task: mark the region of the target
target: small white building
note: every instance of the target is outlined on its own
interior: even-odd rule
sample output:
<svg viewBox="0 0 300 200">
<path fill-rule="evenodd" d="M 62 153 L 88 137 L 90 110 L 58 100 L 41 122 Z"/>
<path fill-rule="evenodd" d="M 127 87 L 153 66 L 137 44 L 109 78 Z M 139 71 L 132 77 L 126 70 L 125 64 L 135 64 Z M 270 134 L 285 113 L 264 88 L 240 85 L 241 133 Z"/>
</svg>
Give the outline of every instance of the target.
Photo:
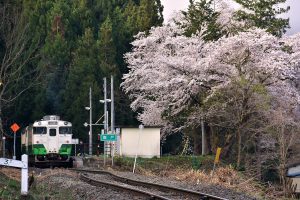
<svg viewBox="0 0 300 200">
<path fill-rule="evenodd" d="M 158 127 L 145 127 L 141 129 L 137 128 L 120 128 L 120 135 L 117 153 L 121 156 L 131 157 L 135 157 L 136 153 L 138 157 L 149 158 L 155 157 L 160 157 L 160 128 Z"/>
<path fill-rule="evenodd" d="M 292 179 L 292 184 L 295 188 L 295 193 L 300 193 L 300 164 L 296 164 L 289 166 L 287 172 L 287 176 Z"/>
</svg>

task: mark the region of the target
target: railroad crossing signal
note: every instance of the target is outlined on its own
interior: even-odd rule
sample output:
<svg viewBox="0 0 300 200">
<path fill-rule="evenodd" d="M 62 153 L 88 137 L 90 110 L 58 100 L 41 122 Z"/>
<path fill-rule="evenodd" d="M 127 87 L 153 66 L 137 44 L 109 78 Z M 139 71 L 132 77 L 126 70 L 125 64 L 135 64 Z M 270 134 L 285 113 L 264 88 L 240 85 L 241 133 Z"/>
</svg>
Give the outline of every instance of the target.
<svg viewBox="0 0 300 200">
<path fill-rule="evenodd" d="M 16 133 L 20 128 L 18 124 L 17 123 L 13 123 L 15 124 L 11 125 L 11 127 L 10 127 L 13 132 Z"/>
</svg>

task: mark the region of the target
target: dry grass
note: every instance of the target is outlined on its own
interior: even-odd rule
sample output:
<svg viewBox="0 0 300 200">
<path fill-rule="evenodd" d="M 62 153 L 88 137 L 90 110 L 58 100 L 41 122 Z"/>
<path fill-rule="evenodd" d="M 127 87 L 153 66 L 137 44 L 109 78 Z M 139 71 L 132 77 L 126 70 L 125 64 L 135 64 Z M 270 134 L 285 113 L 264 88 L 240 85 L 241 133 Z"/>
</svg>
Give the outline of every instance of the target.
<svg viewBox="0 0 300 200">
<path fill-rule="evenodd" d="M 10 167 L 0 167 L 0 172 L 1 172 L 11 179 L 18 181 L 22 180 L 21 179 L 21 169 L 14 168 Z"/>
<path fill-rule="evenodd" d="M 264 196 L 265 192 L 262 186 L 257 183 L 252 177 L 248 178 L 244 176 L 229 166 L 221 167 L 216 169 L 213 176 L 211 172 L 207 172 L 202 170 L 187 170 L 183 169 L 165 170 L 156 175 L 162 176 L 174 179 L 178 181 L 183 181 L 188 183 L 199 184 L 205 183 L 206 184 L 219 185 L 223 187 L 244 193 L 248 194 L 255 197 L 260 198 Z M 149 172 L 145 173 L 143 169 L 143 174 L 152 175 L 153 177 L 153 173 Z"/>
<path fill-rule="evenodd" d="M 223 166 L 225 167 L 220 167 L 216 169 L 213 176 L 211 171 L 209 172 L 202 170 L 190 170 L 180 169 L 164 170 L 160 172 L 155 176 L 166 177 L 180 181 L 186 182 L 190 184 L 203 184 L 203 183 L 211 185 L 219 185 L 226 188 L 240 192 L 259 199 L 280 199 L 284 200 L 283 193 L 279 190 L 278 186 L 273 185 L 269 183 L 264 185 L 255 180 L 255 176 L 246 176 L 232 168 L 231 166 Z M 140 170 L 143 174 L 147 174 L 153 176 L 153 172 L 143 172 L 146 170 Z"/>
</svg>

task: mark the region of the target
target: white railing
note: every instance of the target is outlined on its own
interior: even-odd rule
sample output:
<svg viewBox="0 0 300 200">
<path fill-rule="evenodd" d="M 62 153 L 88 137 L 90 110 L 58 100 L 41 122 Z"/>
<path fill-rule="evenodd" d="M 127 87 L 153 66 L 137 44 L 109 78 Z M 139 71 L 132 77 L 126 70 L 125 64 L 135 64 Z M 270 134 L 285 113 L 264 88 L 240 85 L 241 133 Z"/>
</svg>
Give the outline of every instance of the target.
<svg viewBox="0 0 300 200">
<path fill-rule="evenodd" d="M 22 195 L 26 196 L 28 193 L 28 155 L 24 154 L 22 155 L 22 159 L 21 161 L 17 160 L 10 159 L 4 158 L 0 158 L 0 165 L 4 165 L 5 166 L 21 168 L 21 195 Z"/>
</svg>

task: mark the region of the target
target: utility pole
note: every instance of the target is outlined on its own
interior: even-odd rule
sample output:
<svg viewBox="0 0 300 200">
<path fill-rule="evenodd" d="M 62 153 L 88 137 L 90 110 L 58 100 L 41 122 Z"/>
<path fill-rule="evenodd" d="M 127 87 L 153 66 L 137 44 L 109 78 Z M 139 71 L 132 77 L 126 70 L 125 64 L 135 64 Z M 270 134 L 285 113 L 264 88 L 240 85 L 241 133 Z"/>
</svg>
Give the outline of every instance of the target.
<svg viewBox="0 0 300 200">
<path fill-rule="evenodd" d="M 114 120 L 114 88 L 113 81 L 113 77 L 111 74 L 111 132 L 114 133 L 115 133 Z"/>
<path fill-rule="evenodd" d="M 103 78 L 104 82 L 104 87 L 103 85 L 104 89 L 104 134 L 107 134 L 108 130 L 108 121 L 107 117 L 108 119 L 107 112 L 107 88 L 106 88 L 107 86 L 106 81 L 106 77 Z"/>
<path fill-rule="evenodd" d="M 89 155 L 92 155 L 92 90 L 90 86 L 89 95 L 89 106 L 90 110 L 89 108 L 90 114 L 90 120 L 89 127 L 90 125 L 89 138 Z"/>
<path fill-rule="evenodd" d="M 113 81 L 113 77 L 111 74 L 111 133 L 114 134 L 115 134 L 114 121 L 114 88 Z M 112 145 L 111 149 L 112 163 L 112 167 L 114 164 L 114 156 L 115 146 L 115 142 L 111 142 L 111 147 Z"/>
<path fill-rule="evenodd" d="M 103 78 L 104 82 L 104 86 L 103 84 L 104 90 L 104 134 L 107 134 L 107 120 L 108 122 L 107 115 L 107 94 L 106 77 Z M 106 160 L 107 142 L 104 141 L 104 167 L 106 163 Z"/>
</svg>

